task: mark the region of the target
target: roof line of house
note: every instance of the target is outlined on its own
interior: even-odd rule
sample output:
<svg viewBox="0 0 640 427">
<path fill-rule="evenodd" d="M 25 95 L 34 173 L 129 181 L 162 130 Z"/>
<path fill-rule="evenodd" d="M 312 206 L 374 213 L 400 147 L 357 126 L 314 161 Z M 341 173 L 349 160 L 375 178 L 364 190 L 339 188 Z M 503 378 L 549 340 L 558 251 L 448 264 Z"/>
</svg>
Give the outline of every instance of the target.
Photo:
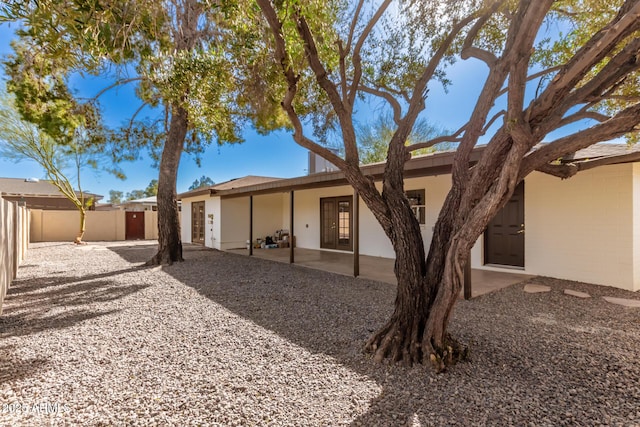
<svg viewBox="0 0 640 427">
<path fill-rule="evenodd" d="M 263 183 L 224 190 L 217 190 L 211 187 L 185 193 L 178 195 L 178 199 L 203 195 L 216 196 L 223 198 L 241 197 L 249 195 L 254 195 L 274 193 L 313 188 L 339 186 L 348 184 L 343 171 L 332 171 L 285 179 L 280 179 Z M 405 177 L 410 177 L 436 175 L 450 173 L 455 152 L 449 151 L 426 156 L 414 157 L 405 164 Z M 386 163 L 382 162 L 366 165 L 361 167 L 362 172 L 376 180 L 382 179 Z M 471 162 L 476 163 L 485 147 L 476 147 L 471 156 Z"/>
<path fill-rule="evenodd" d="M 285 179 L 275 179 L 271 181 L 228 189 L 217 189 L 212 186 L 179 194 L 177 199 L 206 195 L 224 198 L 243 197 L 254 195 L 277 193 L 314 188 L 347 185 L 348 183 L 342 171 L 332 171 Z M 414 157 L 405 163 L 405 178 L 440 175 L 450 173 L 456 151 L 447 151 Z M 610 154 L 617 154 L 607 152 L 614 148 L 618 149 L 627 146 L 622 144 L 597 144 L 598 152 L 591 153 L 592 149 L 583 150 L 566 157 L 566 161 L 570 162 L 574 159 L 594 156 L 594 158 L 605 157 Z M 361 169 L 364 174 L 379 182 L 383 177 L 386 161 L 362 166 Z M 473 165 L 479 160 L 486 146 L 476 146 L 471 154 L 470 161 Z M 638 160 L 621 158 L 619 163 L 625 163 Z"/>
</svg>

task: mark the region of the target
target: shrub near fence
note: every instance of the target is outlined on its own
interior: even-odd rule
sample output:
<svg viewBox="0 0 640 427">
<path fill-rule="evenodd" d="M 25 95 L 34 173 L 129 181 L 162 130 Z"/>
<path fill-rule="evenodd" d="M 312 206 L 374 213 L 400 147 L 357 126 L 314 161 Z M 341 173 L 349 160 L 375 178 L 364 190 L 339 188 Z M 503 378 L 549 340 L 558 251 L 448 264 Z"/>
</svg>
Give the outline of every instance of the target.
<svg viewBox="0 0 640 427">
<path fill-rule="evenodd" d="M 8 202 L 0 197 L 0 314 L 2 314 L 4 300 L 11 283 L 16 277 L 18 268 L 25 256 L 28 244 L 29 228 L 29 213 L 25 207 L 20 207 L 14 202 Z"/>
</svg>

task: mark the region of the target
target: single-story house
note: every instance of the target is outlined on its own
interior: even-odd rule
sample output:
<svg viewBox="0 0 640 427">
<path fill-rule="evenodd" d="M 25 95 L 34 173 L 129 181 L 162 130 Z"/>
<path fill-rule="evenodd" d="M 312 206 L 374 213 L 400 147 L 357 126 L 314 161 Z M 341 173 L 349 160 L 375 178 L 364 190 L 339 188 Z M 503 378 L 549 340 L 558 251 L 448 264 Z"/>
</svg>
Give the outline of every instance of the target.
<svg viewBox="0 0 640 427">
<path fill-rule="evenodd" d="M 9 201 L 16 202 L 30 209 L 55 210 L 73 210 L 77 209 L 74 204 L 63 195 L 56 186 L 47 180 L 41 180 L 33 178 L 0 178 L 0 196 Z M 93 203 L 89 207 L 89 209 L 94 209 L 95 203 L 102 199 L 103 196 L 88 192 L 83 193 L 86 202 L 93 199 Z M 80 192 L 76 191 L 76 195 L 80 196 Z"/>
<path fill-rule="evenodd" d="M 128 200 L 116 205 L 119 209 L 131 212 L 138 211 L 157 211 L 157 196 L 152 196 L 150 197 L 142 198 L 140 199 Z"/>
<path fill-rule="evenodd" d="M 516 272 L 613 286 L 633 291 L 640 290 L 640 163 L 630 162 L 604 166 L 584 171 L 569 179 L 563 180 L 538 172 L 531 173 L 518 188 L 510 201 L 489 225 L 472 250 L 471 267 L 475 269 Z M 347 183 L 342 172 L 334 171 L 287 179 L 247 177 L 180 194 L 182 202 L 182 242 L 197 243 L 220 250 L 246 247 L 246 242 L 284 229 L 295 237 L 296 247 L 328 251 L 358 252 L 363 255 L 393 258 L 394 252 L 390 243 L 372 214 Z M 435 154 L 413 157 L 405 166 L 405 188 L 420 221 L 425 247 L 429 246 L 437 217 L 450 187 L 453 152 L 440 152 Z M 574 154 L 573 158 L 596 158 L 626 151 L 626 145 L 599 144 Z M 379 181 L 385 164 L 363 165 L 362 170 Z M 478 147 L 472 155 L 478 159 L 484 147 Z"/>
</svg>

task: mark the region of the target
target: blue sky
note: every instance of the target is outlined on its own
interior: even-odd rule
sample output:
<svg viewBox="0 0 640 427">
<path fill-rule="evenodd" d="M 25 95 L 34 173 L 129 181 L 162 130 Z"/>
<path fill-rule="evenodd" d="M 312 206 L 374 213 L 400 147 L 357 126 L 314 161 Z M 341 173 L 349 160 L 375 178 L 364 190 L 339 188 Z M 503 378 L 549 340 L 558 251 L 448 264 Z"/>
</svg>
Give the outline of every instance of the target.
<svg viewBox="0 0 640 427">
<path fill-rule="evenodd" d="M 259 175 L 281 177 L 305 176 L 307 167 L 307 151 L 295 143 L 290 133 L 282 131 L 265 136 L 258 135 L 253 129 L 247 128 L 244 133 L 245 143 L 211 147 L 203 154 L 201 168 L 190 155 L 183 155 L 178 173 L 177 192 L 185 192 L 195 179 L 205 175 L 217 183 L 247 175 Z M 471 61 L 459 63 L 450 69 L 449 76 L 453 82 L 446 95 L 440 84 L 433 84 L 430 89 L 427 105 L 424 115 L 430 123 L 442 128 L 457 130 L 467 118 L 480 89 L 479 84 L 486 78 L 487 71 L 485 65 Z M 157 179 L 158 170 L 152 167 L 151 162 L 143 151 L 142 160 L 120 164 L 128 178 L 124 182 L 105 172 L 96 173 L 88 169 L 82 174 L 83 189 L 103 195 L 105 202 L 111 189 L 126 192 L 137 189 L 144 189 L 152 179 Z M 122 87 L 110 91 L 101 98 L 107 122 L 114 124 L 127 119 L 139 106 L 131 88 Z M 12 161 L 0 157 L 0 177 L 29 178 L 45 178 L 44 170 L 34 162 L 24 161 L 16 164 Z M 94 78 L 77 84 L 78 92 L 84 96 L 92 96 L 108 85 L 109 81 Z M 16 27 L 3 23 L 0 27 L 0 56 L 12 52 L 9 44 Z M 378 104 L 358 106 L 358 117 L 366 121 L 370 119 L 381 110 Z"/>
</svg>

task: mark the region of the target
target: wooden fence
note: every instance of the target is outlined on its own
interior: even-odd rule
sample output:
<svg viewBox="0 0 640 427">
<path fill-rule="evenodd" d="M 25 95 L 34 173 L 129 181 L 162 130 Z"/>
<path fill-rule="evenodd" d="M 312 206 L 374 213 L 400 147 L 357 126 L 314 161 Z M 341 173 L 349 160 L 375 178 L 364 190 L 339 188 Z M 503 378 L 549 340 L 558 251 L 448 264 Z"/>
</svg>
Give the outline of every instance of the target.
<svg viewBox="0 0 640 427">
<path fill-rule="evenodd" d="M 25 207 L 18 206 L 17 202 L 10 202 L 0 198 L 0 314 L 2 314 L 4 299 L 12 281 L 16 278 L 17 272 L 19 266 L 25 258 L 29 240 L 30 219 L 29 212 Z"/>
</svg>

